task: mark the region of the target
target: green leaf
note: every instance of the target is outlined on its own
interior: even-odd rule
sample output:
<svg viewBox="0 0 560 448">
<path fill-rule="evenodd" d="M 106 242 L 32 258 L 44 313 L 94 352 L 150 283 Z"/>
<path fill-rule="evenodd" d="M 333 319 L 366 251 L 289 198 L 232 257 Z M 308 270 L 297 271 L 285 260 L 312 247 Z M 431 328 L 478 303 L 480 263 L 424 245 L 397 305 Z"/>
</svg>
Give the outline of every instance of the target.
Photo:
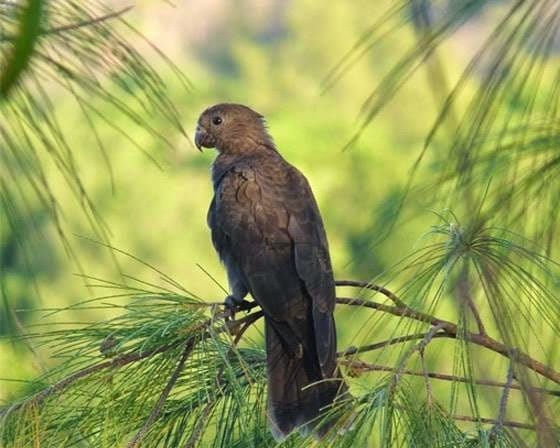
<svg viewBox="0 0 560 448">
<path fill-rule="evenodd" d="M 0 76 L 0 100 L 6 97 L 8 93 L 17 82 L 20 76 L 28 65 L 36 43 L 40 33 L 40 25 L 43 0 L 29 0 L 27 4 L 22 11 L 19 26 L 19 32 L 17 37 L 14 42 L 14 46 L 13 51 L 9 57 L 5 68 Z"/>
</svg>

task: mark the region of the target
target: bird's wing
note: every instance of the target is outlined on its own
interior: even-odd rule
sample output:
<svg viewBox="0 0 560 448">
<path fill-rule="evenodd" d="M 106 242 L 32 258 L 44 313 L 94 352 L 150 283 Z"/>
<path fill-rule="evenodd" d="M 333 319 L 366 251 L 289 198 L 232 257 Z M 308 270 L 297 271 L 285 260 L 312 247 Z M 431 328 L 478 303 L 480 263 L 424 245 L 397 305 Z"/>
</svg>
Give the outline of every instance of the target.
<svg viewBox="0 0 560 448">
<path fill-rule="evenodd" d="M 336 338 L 332 313 L 335 302 L 334 281 L 325 231 L 319 211 L 308 182 L 301 173 L 281 159 L 263 158 L 252 163 L 244 162 L 235 166 L 224 175 L 216 191 L 213 216 L 209 221 L 213 233 L 228 241 L 232 256 L 236 257 L 252 287 L 252 293 L 263 308 L 272 318 L 284 321 L 292 321 L 302 316 L 307 308 L 301 292 L 302 282 L 312 304 L 313 330 L 318 359 L 325 372 L 331 372 L 336 353 Z M 293 327 L 296 337 L 306 337 Z"/>
<path fill-rule="evenodd" d="M 333 314 L 336 298 L 334 278 L 329 252 L 326 234 L 319 210 L 309 184 L 302 174 L 293 168 L 293 190 L 299 192 L 295 195 L 291 195 L 285 203 L 289 214 L 288 232 L 294 243 L 294 257 L 297 272 L 312 300 L 313 320 L 317 352 L 320 364 L 323 370 L 332 372 L 332 366 L 336 358 L 336 333 L 334 323 Z"/>
</svg>

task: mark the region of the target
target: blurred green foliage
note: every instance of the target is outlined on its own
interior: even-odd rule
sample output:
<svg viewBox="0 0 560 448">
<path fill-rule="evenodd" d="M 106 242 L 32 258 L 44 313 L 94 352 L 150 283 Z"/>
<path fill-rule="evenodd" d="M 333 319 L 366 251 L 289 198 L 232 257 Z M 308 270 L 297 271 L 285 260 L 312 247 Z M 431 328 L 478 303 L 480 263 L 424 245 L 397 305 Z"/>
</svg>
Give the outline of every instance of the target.
<svg viewBox="0 0 560 448">
<path fill-rule="evenodd" d="M 421 75 L 410 84 L 353 150 L 342 152 L 356 125 L 356 112 L 365 86 L 376 84 L 389 64 L 388 54 L 412 42 L 413 36 L 402 34 L 378 53 L 357 64 L 330 92 L 320 96 L 320 81 L 371 22 L 356 5 L 337 4 L 325 9 L 310 0 L 287 10 L 279 34 L 269 38 L 251 27 L 251 20 L 233 8 L 224 25 L 229 34 L 206 45 L 211 49 L 192 61 L 190 55 L 174 62 L 190 75 L 197 88 L 190 93 L 169 74 L 170 89 L 188 130 L 193 130 L 199 113 L 213 103 L 228 101 L 246 103 L 264 114 L 281 153 L 308 176 L 325 217 L 337 277 L 373 278 L 409 251 L 431 217 L 426 215 L 388 240 L 379 241 L 398 203 L 399 195 L 421 140 L 436 112 Z M 146 132 L 136 128 L 133 136 L 157 161 L 162 169 L 96 116 L 91 117 L 106 148 L 113 172 L 109 171 L 77 101 L 59 92 L 54 113 L 64 127 L 67 143 L 75 151 L 77 169 L 98 212 L 111 231 L 110 243 L 159 267 L 203 297 L 220 299 L 223 294 L 197 265 L 201 265 L 226 286 L 225 273 L 210 242 L 205 214 L 212 195 L 208 169 L 215 155 L 210 150 L 201 155 L 179 133 L 169 135 L 176 147 L 171 151 Z M 27 309 L 68 306 L 89 294 L 79 277 L 70 275 L 82 269 L 87 274 L 108 278 L 119 268 L 135 276 L 142 269 L 120 260 L 117 268 L 108 250 L 79 236 L 97 238 L 90 230 L 77 202 L 47 155 L 43 156 L 53 194 L 64 208 L 64 227 L 70 236 L 79 265 L 57 243 L 56 230 L 42 215 L 41 207 L 35 204 L 36 223 L 21 223 L 22 238 L 33 245 L 23 248 L 3 225 L 6 260 L 3 264 L 6 293 L 21 320 L 32 324 Z M 3 365 L 10 366 L 4 377 L 20 378 L 19 351 L 11 352 L 9 342 L 3 342 Z M 101 105 L 99 111 L 110 123 L 126 127 L 127 119 L 108 106 Z M 153 126 L 165 134 L 167 124 L 163 116 L 154 115 Z M 102 315 L 79 316 L 75 318 L 100 319 Z M 170 6 L 153 4 L 147 11 Z M 33 225 L 42 237 L 33 237 Z M 158 70 L 171 72 L 162 63 Z M 41 296 L 33 291 L 34 281 Z M 32 313 L 38 320 L 41 313 Z"/>
<path fill-rule="evenodd" d="M 391 57 L 414 42 L 414 36 L 405 29 L 394 39 L 388 39 L 379 50 L 360 61 L 329 91 L 321 96 L 319 83 L 376 18 L 362 13 L 369 3 L 352 4 L 336 3 L 327 9 L 312 1 L 302 1 L 297 8 L 287 8 L 281 18 L 267 17 L 262 23 L 245 15 L 251 6 L 250 1 L 240 7 L 224 5 L 223 33 L 205 43 L 196 55 L 183 55 L 184 60 L 174 60 L 193 80 L 198 89 L 189 93 L 169 75 L 170 89 L 187 129 L 193 129 L 200 112 L 213 103 L 228 101 L 246 103 L 265 115 L 281 153 L 308 176 L 322 209 L 329 236 L 337 277 L 373 278 L 407 253 L 432 219 L 427 208 L 415 222 L 407 223 L 396 232 L 385 234 L 400 200 L 400 192 L 427 130 L 437 114 L 422 72 L 399 94 L 352 150 L 342 151 L 357 126 L 357 107 L 363 99 L 364 87 L 376 85 L 395 59 Z M 108 170 L 78 102 L 60 92 L 54 112 L 63 125 L 69 146 L 75 150 L 78 171 L 103 220 L 110 227 L 111 243 L 160 268 L 202 296 L 219 298 L 222 294 L 198 267 L 199 263 L 226 285 L 225 274 L 212 248 L 205 219 L 212 192 L 208 170 L 214 155 L 210 150 L 201 156 L 180 134 L 169 134 L 176 146 L 173 152 L 140 128 L 133 137 L 164 169 L 159 169 L 147 156 L 131 147 L 129 140 L 92 115 L 100 139 L 105 143 L 113 172 Z M 69 275 L 79 269 L 56 242 L 55 231 L 38 206 L 33 205 L 41 238 L 32 240 L 32 223 L 21 223 L 22 238 L 33 243 L 32 249 L 21 247 L 3 225 L 7 260 L 2 267 L 11 273 L 5 277 L 5 287 L 15 308 L 58 307 L 73 303 L 87 294 L 80 279 Z M 64 205 L 65 230 L 77 236 L 72 239 L 82 270 L 98 277 L 111 277 L 116 267 L 105 249 L 78 236 L 93 237 L 73 195 L 47 156 L 43 155 L 54 196 Z M 126 127 L 126 118 L 111 108 L 101 104 L 99 112 L 108 122 Z M 152 125 L 165 134 L 167 124 L 164 118 L 156 114 Z M 145 14 L 170 7 L 163 4 L 146 7 Z M 450 72 L 456 71 L 451 54 L 446 55 Z M 282 28 L 272 37 L 265 29 L 276 26 Z M 35 280 L 42 300 L 29 287 Z M 134 276 L 139 268 L 120 267 Z M 16 370 L 4 376 L 18 377 Z M 158 70 L 170 70 L 161 64 Z"/>
<path fill-rule="evenodd" d="M 477 257 L 462 259 L 462 233 L 456 230 L 459 222 L 465 222 L 465 235 L 478 239 L 481 229 L 471 227 L 487 196 L 447 195 L 439 190 L 456 180 L 447 178 L 455 149 L 465 142 L 453 140 L 453 113 L 443 124 L 418 171 L 412 171 L 450 87 L 456 82 L 473 51 L 472 35 L 486 28 L 505 7 L 500 1 L 480 12 L 480 2 L 467 2 L 475 18 L 473 29 L 448 41 L 437 50 L 447 83 L 434 85 L 434 66 L 415 71 L 349 149 L 346 145 L 363 123 L 364 96 L 381 83 L 406 51 L 418 49 L 418 29 L 400 26 L 395 34 L 392 22 L 377 22 L 392 2 L 382 0 L 373 9 L 370 1 L 334 2 L 327 7 L 321 2 L 302 0 L 293 8 L 272 1 L 270 9 L 258 9 L 258 1 L 220 2 L 219 14 L 209 6 L 197 14 L 217 14 L 206 33 L 184 44 L 179 38 L 166 43 L 166 50 L 197 87 L 189 92 L 165 62 L 153 62 L 180 113 L 181 125 L 191 132 L 201 111 L 211 104 L 227 101 L 245 103 L 265 115 L 280 152 L 309 178 L 323 214 L 337 278 L 368 280 L 384 275 L 413 304 L 455 320 L 464 318 L 453 299 L 464 275 L 472 279 Z M 161 277 L 133 259 L 106 248 L 107 242 L 160 269 L 197 296 L 219 302 L 224 294 L 214 279 L 227 289 L 226 277 L 210 241 L 205 215 L 212 195 L 209 168 L 215 155 L 211 150 L 202 154 L 156 110 L 151 116 L 135 101 L 144 93 L 128 74 L 114 72 L 108 77 L 132 95 L 126 104 L 169 140 L 173 150 L 145 126 L 130 127 L 130 119 L 107 103 L 95 103 L 96 113 L 85 117 L 81 103 L 55 86 L 53 114 L 63 127 L 67 144 L 75 153 L 75 168 L 109 232 L 106 242 L 93 232 L 82 205 L 47 154 L 39 155 L 53 194 L 63 207 L 62 228 L 69 237 L 74 256 L 69 256 L 44 205 L 37 199 L 26 205 L 30 222 L 8 223 L 2 215 L 0 242 L 2 249 L 2 298 L 15 313 L 15 320 L 0 315 L 1 333 L 18 334 L 17 326 L 39 332 L 55 321 L 75 325 L 110 318 L 112 309 L 71 310 L 72 305 L 90 297 L 103 297 L 105 290 L 82 274 L 132 284 L 130 276 L 161 285 Z M 544 312 L 530 300 L 538 295 L 539 288 L 516 295 L 514 274 L 501 292 L 506 305 L 522 298 L 516 315 L 507 307 L 482 309 L 483 317 L 519 318 L 520 339 L 543 359 L 558 361 L 557 337 L 545 323 L 524 320 L 528 314 L 548 319 L 557 308 Z M 29 392 L 18 380 L 32 378 L 56 361 L 49 359 L 50 352 L 7 338 L 0 342 L 0 377 L 16 381 L 0 381 L 0 400 L 10 401 Z M 341 347 L 393 337 L 406 325 L 359 309 L 338 309 L 337 316 Z M 458 365 L 458 359 L 477 359 L 477 368 L 488 377 L 501 378 L 508 367 L 506 360 L 473 355 L 465 345 L 439 340 L 441 349 L 427 354 L 431 365 L 456 373 L 468 367 Z M 501 390 L 486 390 L 477 403 L 462 386 L 436 384 L 434 388 L 450 396 L 451 408 L 462 410 L 474 405 L 482 415 L 495 415 Z M 371 31 L 372 22 L 380 26 L 374 32 L 383 37 L 324 92 L 322 83 L 344 54 Z M 486 178 L 499 178 L 506 187 L 512 179 L 502 175 L 507 161 L 523 159 L 517 168 L 528 171 L 532 161 L 504 153 L 502 145 L 484 166 L 468 180 L 478 182 L 476 193 L 487 188 Z M 534 105 L 531 95 L 506 97 L 496 116 L 524 115 L 528 108 L 544 107 L 549 92 L 543 89 Z M 499 241 L 498 248 L 483 247 L 485 256 L 500 253 L 504 260 L 527 255 L 493 227 L 486 241 Z M 474 73 L 464 83 L 452 106 L 462 112 L 483 85 L 486 73 Z M 130 19 L 140 29 L 148 28 L 153 14 L 174 14 L 166 3 L 143 2 Z M 534 90 L 555 77 L 556 56 L 542 60 L 541 81 L 532 80 Z M 512 397 L 511 416 L 522 420 L 529 418 L 523 396 Z M 413 266 L 427 266 L 428 273 L 407 268 L 402 280 L 395 264 L 412 253 Z M 437 254 L 419 251 L 431 243 L 434 235 L 449 238 L 439 245 Z M 404 351 L 383 351 L 379 358 L 393 366 Z M 539 209 L 550 199 L 545 195 L 533 199 L 528 209 Z M 378 384 L 378 373 L 362 379 L 362 388 Z M 540 261 L 521 273 L 542 275 Z M 528 225 L 531 236 L 540 223 L 538 213 Z M 424 390 L 422 380 L 410 379 L 411 390 Z M 493 278 L 475 292 L 484 299 Z M 547 254 L 557 258 L 559 248 L 551 243 Z M 490 330 L 504 336 L 499 319 Z M 122 93 L 114 84 L 107 91 L 119 98 Z M 167 24 L 160 25 L 153 40 L 165 33 Z M 64 313 L 48 314 L 48 309 L 70 308 Z M 535 137 L 535 143 L 550 148 L 556 140 L 543 143 Z M 457 218 L 448 213 L 447 207 L 459 210 Z M 453 171 L 461 179 L 462 167 L 454 166 Z M 198 16 L 182 16 L 187 20 L 203 20 Z M 250 334 L 260 340 L 259 327 Z M 12 205 L 3 199 L 5 212 Z M 420 369 L 417 359 L 409 367 Z M 144 152 L 130 143 L 138 141 Z M 545 222 L 557 227 L 555 218 Z"/>
</svg>

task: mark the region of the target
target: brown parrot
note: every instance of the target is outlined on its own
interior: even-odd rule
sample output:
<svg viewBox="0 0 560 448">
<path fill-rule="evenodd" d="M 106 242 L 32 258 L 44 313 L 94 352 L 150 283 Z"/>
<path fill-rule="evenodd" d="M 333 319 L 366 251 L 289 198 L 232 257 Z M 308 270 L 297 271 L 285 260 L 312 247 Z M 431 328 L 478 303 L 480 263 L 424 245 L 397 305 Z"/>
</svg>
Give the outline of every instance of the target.
<svg viewBox="0 0 560 448">
<path fill-rule="evenodd" d="M 233 310 L 242 309 L 248 292 L 264 312 L 268 382 L 268 414 L 272 432 L 276 439 L 283 439 L 295 429 L 322 436 L 334 422 L 321 422 L 324 411 L 346 387 L 336 368 L 336 332 L 333 314 L 335 303 L 335 286 L 325 230 L 317 204 L 306 178 L 280 155 L 268 131 L 262 116 L 246 106 L 235 104 L 219 104 L 206 109 L 199 118 L 195 139 L 197 148 L 215 148 L 219 153 L 212 166 L 214 196 L 207 216 L 214 246 L 227 270 L 231 293 L 226 299 L 226 306 Z"/>
</svg>

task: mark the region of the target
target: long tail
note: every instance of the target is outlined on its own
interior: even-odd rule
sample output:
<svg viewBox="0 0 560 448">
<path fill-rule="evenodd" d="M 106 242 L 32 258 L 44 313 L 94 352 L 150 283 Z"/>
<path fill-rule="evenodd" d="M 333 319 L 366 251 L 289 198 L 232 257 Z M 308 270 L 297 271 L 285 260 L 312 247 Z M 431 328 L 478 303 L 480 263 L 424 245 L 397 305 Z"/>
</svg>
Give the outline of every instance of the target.
<svg viewBox="0 0 560 448">
<path fill-rule="evenodd" d="M 347 389 L 341 377 L 337 373 L 334 359 L 329 374 L 324 376 L 321 370 L 315 349 L 315 345 L 313 337 L 300 346 L 300 350 L 286 343 L 286 338 L 281 328 L 276 324 L 265 318 L 268 378 L 268 412 L 272 431 L 276 440 L 282 440 L 295 429 L 299 429 L 303 433 L 313 432 L 317 437 L 322 437 L 336 421 L 324 421 L 321 416 L 337 396 Z"/>
</svg>

